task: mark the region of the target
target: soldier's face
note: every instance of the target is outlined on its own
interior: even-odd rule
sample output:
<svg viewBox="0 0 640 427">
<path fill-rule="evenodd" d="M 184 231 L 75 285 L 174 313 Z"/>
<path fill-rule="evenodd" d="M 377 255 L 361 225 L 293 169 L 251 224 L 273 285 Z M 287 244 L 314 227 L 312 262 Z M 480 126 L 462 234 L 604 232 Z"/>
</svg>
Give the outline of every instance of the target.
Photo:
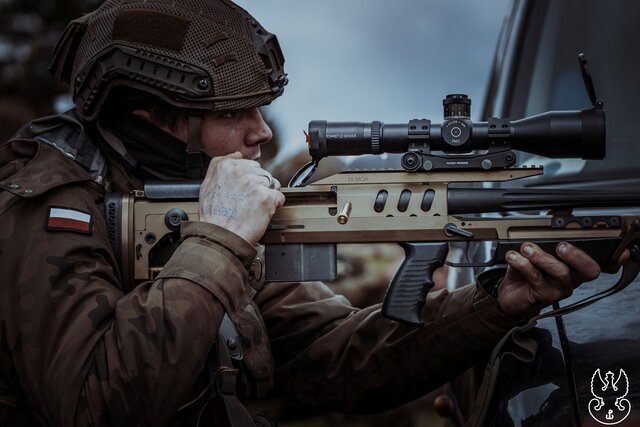
<svg viewBox="0 0 640 427">
<path fill-rule="evenodd" d="M 242 152 L 244 159 L 258 160 L 261 155 L 260 144 L 270 141 L 273 135 L 271 130 L 264 120 L 258 108 L 247 109 L 218 112 L 208 111 L 204 113 L 201 129 L 202 134 L 201 139 L 202 150 L 210 157 L 223 156 L 235 152 Z M 176 128 L 172 129 L 162 123 L 153 120 L 150 113 L 145 110 L 137 110 L 133 113 L 142 117 L 169 133 L 186 142 L 188 138 L 188 125 L 186 120 L 178 123 Z"/>
<path fill-rule="evenodd" d="M 264 120 L 258 108 L 242 109 L 222 112 L 205 112 L 202 124 L 202 150 L 211 157 L 226 155 L 237 151 L 241 152 L 246 159 L 259 160 L 261 153 L 260 144 L 270 141 L 273 135 L 271 130 Z"/>
</svg>

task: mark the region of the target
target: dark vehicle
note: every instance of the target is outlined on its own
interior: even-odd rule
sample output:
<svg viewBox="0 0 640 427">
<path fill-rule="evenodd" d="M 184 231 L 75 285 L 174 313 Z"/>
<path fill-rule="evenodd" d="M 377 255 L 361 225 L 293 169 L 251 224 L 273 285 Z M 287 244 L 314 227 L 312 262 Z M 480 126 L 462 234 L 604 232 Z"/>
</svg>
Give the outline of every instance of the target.
<svg viewBox="0 0 640 427">
<path fill-rule="evenodd" d="M 607 153 L 605 160 L 546 160 L 522 156 L 519 163 L 545 164 L 545 176 L 525 184 L 545 188 L 637 188 L 640 184 L 640 128 L 637 105 L 640 88 L 640 26 L 636 25 L 640 12 L 640 2 L 587 0 L 537 1 L 516 0 L 499 42 L 488 93 L 483 110 L 483 117 L 508 117 L 515 119 L 553 110 L 580 109 L 591 105 L 578 65 L 577 54 L 583 51 L 588 60 L 598 99 L 604 102 L 607 120 Z M 590 426 L 605 425 L 640 426 L 640 278 L 627 288 L 579 311 L 554 319 L 543 319 L 528 333 L 538 341 L 538 355 L 532 363 L 522 363 L 512 358 L 504 360 L 485 426 Z M 614 284 L 618 276 L 603 274 L 598 280 L 581 286 L 562 306 L 585 298 Z"/>
</svg>

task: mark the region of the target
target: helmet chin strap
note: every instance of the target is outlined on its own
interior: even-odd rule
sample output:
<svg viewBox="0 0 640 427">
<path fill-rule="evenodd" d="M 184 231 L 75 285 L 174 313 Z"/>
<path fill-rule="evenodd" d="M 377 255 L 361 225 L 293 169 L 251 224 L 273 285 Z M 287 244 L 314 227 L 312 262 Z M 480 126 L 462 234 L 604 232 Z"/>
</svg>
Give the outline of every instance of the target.
<svg viewBox="0 0 640 427">
<path fill-rule="evenodd" d="M 188 110 L 187 114 L 188 126 L 188 135 L 186 159 L 186 171 L 188 179 L 203 179 L 206 172 L 204 168 L 204 155 L 202 151 L 201 141 L 202 135 L 201 126 L 203 118 L 203 111 L 199 110 Z"/>
</svg>

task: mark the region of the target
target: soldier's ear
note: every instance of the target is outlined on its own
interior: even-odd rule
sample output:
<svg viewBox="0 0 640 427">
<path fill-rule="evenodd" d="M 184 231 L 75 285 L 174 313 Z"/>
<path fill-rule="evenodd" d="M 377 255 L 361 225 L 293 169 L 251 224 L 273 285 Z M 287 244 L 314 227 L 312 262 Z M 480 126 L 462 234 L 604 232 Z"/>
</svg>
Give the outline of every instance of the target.
<svg viewBox="0 0 640 427">
<path fill-rule="evenodd" d="M 150 112 L 144 109 L 136 109 L 132 111 L 133 116 L 134 115 L 140 117 L 153 124 L 158 125 L 154 121 L 152 116 Z"/>
</svg>

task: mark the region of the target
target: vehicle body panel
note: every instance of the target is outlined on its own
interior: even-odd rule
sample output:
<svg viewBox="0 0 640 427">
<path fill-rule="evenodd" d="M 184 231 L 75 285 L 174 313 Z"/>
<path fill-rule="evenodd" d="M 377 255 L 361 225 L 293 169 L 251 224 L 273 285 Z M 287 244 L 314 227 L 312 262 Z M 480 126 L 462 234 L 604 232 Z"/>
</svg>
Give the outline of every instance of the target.
<svg viewBox="0 0 640 427">
<path fill-rule="evenodd" d="M 627 1 L 515 1 L 499 42 L 482 117 L 508 117 L 516 119 L 551 110 L 588 108 L 590 104 L 578 66 L 577 54 L 584 51 L 589 63 L 598 99 L 603 101 L 607 116 L 607 156 L 605 160 L 587 161 L 579 159 L 553 160 L 521 155 L 519 164 L 545 164 L 545 176 L 531 179 L 521 185 L 551 188 L 639 188 L 640 128 L 637 123 L 635 102 L 640 90 L 640 29 L 635 22 L 640 12 L 640 3 Z M 539 343 L 538 357 L 533 363 L 525 364 L 509 358 L 503 365 L 486 425 L 509 426 L 640 425 L 640 281 L 637 277 L 626 289 L 586 308 L 559 318 L 541 320 L 530 333 Z M 614 284 L 618 276 L 603 274 L 600 278 L 577 289 L 571 297 L 561 302 L 563 306 L 585 298 Z M 609 387 L 603 394 L 598 391 L 598 368 L 603 379 L 610 370 L 616 380 L 623 369 L 628 379 L 628 393 L 624 397 L 630 404 L 629 414 L 624 418 L 627 408 L 619 401 L 622 410 L 615 406 L 615 399 L 622 397 L 626 385 L 623 377 L 618 382 L 618 392 Z M 597 394 L 604 395 L 604 407 L 594 410 Z"/>
</svg>

